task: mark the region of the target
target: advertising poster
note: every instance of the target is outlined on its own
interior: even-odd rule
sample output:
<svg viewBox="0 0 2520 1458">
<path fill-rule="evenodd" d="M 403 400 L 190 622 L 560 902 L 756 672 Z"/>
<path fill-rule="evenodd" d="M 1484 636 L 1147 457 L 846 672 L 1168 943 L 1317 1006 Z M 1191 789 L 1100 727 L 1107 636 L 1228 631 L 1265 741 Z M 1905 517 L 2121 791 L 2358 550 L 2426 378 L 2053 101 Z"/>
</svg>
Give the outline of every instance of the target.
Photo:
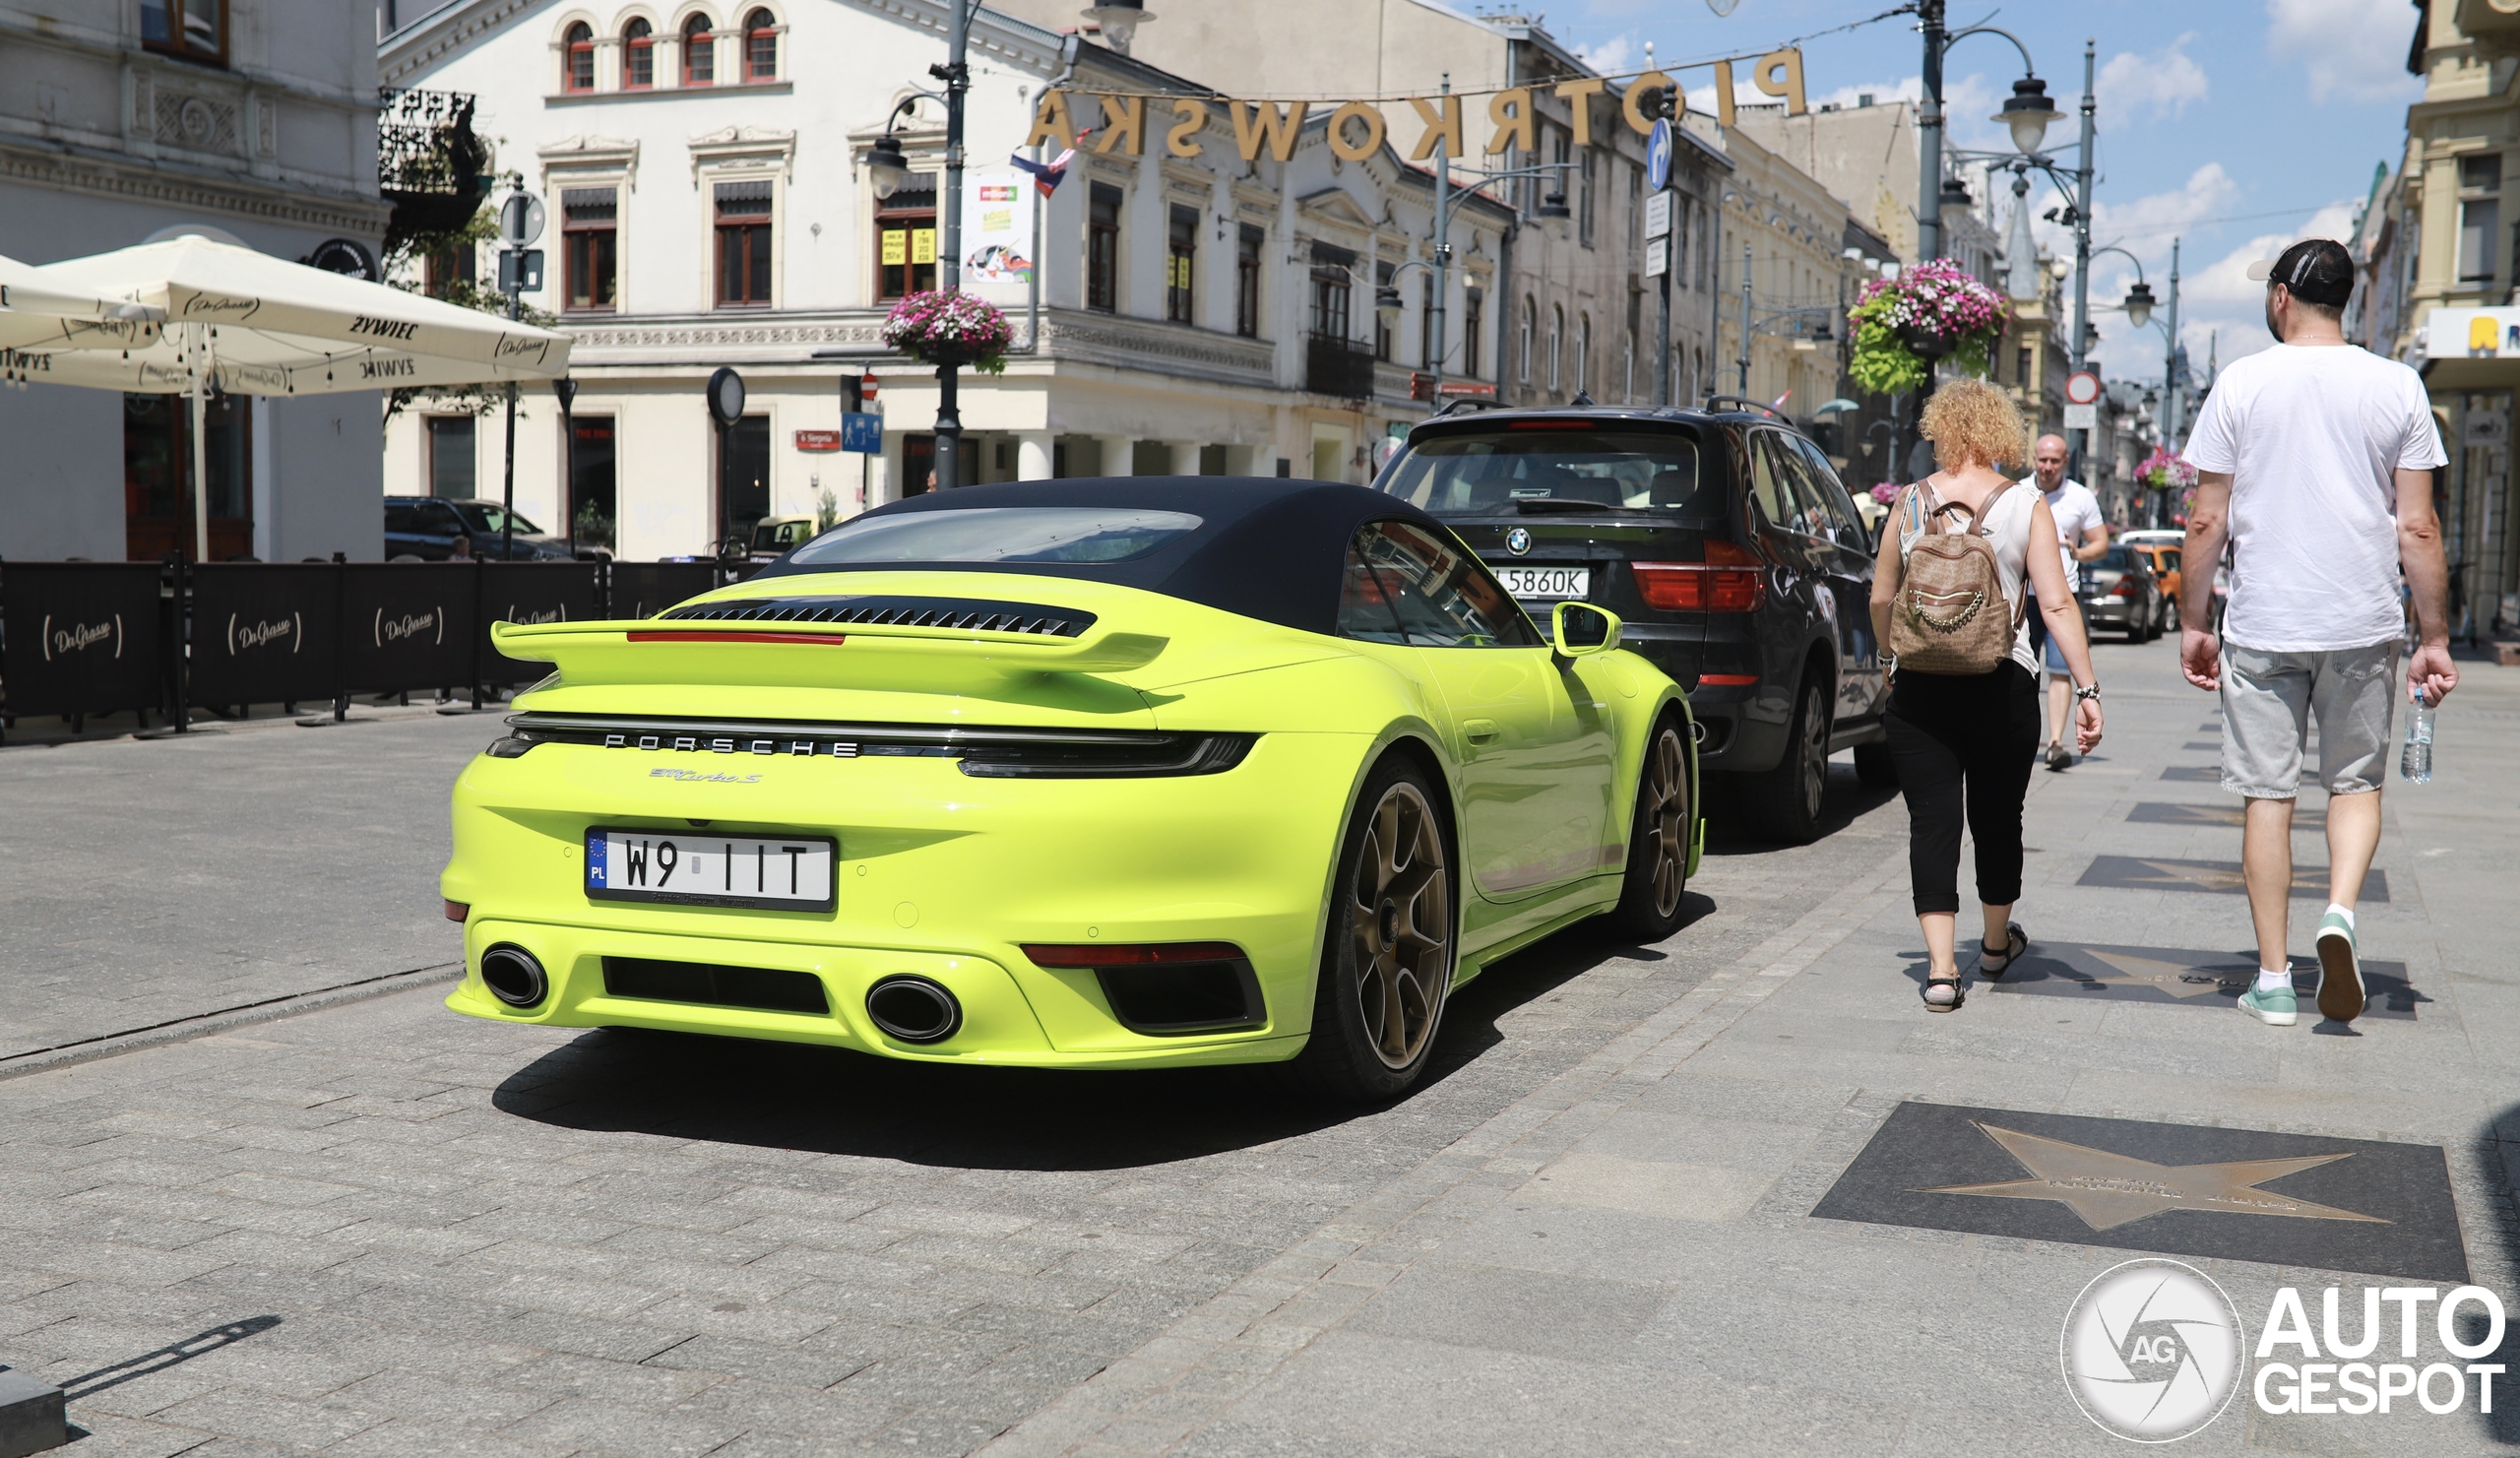
<svg viewBox="0 0 2520 1458">
<path fill-rule="evenodd" d="M 974 172 L 965 181 L 963 283 L 965 287 L 1000 305 L 1024 301 L 1033 273 L 1035 191 L 1020 174 L 1010 171 Z"/>
</svg>

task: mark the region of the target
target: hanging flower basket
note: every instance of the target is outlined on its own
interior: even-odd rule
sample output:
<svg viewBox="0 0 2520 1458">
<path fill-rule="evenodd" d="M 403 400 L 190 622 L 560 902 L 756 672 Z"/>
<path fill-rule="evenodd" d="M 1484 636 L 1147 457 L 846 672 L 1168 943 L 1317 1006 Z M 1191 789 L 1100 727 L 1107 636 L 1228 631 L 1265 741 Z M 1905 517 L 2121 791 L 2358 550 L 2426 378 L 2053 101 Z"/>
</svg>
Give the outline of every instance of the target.
<svg viewBox="0 0 2520 1458">
<path fill-rule="evenodd" d="M 899 301 L 881 328 L 882 343 L 927 364 L 939 366 L 971 366 L 982 373 L 999 374 L 1004 370 L 1004 355 L 1012 341 L 1011 327 L 1000 309 L 971 294 L 938 290 L 912 293 Z"/>
<path fill-rule="evenodd" d="M 2140 463 L 2136 470 L 2136 479 L 2149 488 L 2179 493 L 2178 504 L 2173 513 L 2173 520 L 2183 526 L 2193 509 L 2196 486 L 2199 478 L 2199 469 L 2166 447 L 2158 447 Z"/>
<path fill-rule="evenodd" d="M 2009 312 L 2002 297 L 1948 259 L 1937 259 L 1904 270 L 1897 279 L 1867 282 L 1849 317 L 1856 341 L 1849 372 L 1859 387 L 1876 393 L 1898 393 L 1916 389 L 1927 382 L 1935 359 L 1948 359 L 1964 373 L 1982 376 L 1987 372 L 1989 348 L 2003 329 Z"/>
</svg>

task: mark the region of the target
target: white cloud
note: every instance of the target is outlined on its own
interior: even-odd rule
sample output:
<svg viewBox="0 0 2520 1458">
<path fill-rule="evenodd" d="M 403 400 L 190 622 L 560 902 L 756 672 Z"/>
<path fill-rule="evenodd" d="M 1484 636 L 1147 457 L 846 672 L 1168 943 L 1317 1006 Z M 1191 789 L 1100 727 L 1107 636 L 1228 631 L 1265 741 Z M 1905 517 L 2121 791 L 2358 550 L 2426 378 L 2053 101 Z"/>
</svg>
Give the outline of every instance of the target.
<svg viewBox="0 0 2520 1458">
<path fill-rule="evenodd" d="M 2199 166 L 2181 187 L 2119 204 L 2102 203 L 2095 208 L 2093 233 L 2096 246 L 2116 243 L 2150 263 L 2167 259 L 2173 239 L 2233 206 L 2241 190 L 2218 161 Z M 2058 256 L 2070 256 L 2073 248 L 2072 233 L 2059 223 L 2036 221 L 2033 225 L 2040 244 Z M 2051 188 L 2037 202 L 2033 217 L 2063 204 L 2062 196 Z"/>
<path fill-rule="evenodd" d="M 1596 45 L 1578 45 L 1574 47 L 1576 55 L 1598 74 L 1616 75 L 1638 69 L 1641 63 L 1641 53 L 1632 34 L 1621 34 Z"/>
<path fill-rule="evenodd" d="M 2268 49 L 2276 57 L 2300 61 L 2307 75 L 2311 100 L 2323 102 L 2335 96 L 2362 102 L 2417 99 L 2422 84 L 2405 72 L 2404 61 L 2414 34 L 2409 7 L 2389 0 L 2266 0 Z"/>
<path fill-rule="evenodd" d="M 2356 202 L 2342 200 L 2317 210 L 2296 228 L 2254 236 L 2202 267 L 2190 263 L 2180 284 L 2180 335 L 2200 375 L 2211 353 L 2225 363 L 2271 346 L 2273 342 L 2263 323 L 2264 283 L 2246 278 L 2247 267 L 2256 260 L 2272 258 L 2298 239 L 2312 237 L 2347 238 Z M 2132 330 L 2122 315 L 2097 312 L 2100 301 L 2122 296 L 2122 284 L 2112 292 L 2101 288 L 2096 272 L 2093 296 L 2104 342 L 2094 353 L 2108 366 L 2130 377 L 2159 376 L 2165 341 L 2159 329 Z M 2167 280 L 2155 279 L 2154 292 L 2167 301 Z"/>
<path fill-rule="evenodd" d="M 2208 99 L 2209 86 L 2205 72 L 2183 49 L 2198 37 L 2190 32 L 2149 56 L 2126 51 L 2113 56 L 2099 71 L 2096 88 L 2103 115 L 2117 115 L 2122 110 L 2146 110 L 2153 116 L 2181 114 L 2186 103 Z"/>
</svg>

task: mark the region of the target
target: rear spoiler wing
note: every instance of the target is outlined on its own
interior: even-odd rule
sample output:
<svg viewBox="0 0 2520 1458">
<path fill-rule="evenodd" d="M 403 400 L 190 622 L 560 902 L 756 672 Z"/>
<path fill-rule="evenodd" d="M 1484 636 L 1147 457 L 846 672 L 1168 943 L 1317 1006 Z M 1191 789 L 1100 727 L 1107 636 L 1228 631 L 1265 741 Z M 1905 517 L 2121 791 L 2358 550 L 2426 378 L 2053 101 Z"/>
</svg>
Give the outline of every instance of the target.
<svg viewBox="0 0 2520 1458">
<path fill-rule="evenodd" d="M 524 624 L 500 621 L 490 628 L 494 647 L 508 658 L 555 663 L 565 678 L 586 682 L 707 681 L 844 683 L 862 675 L 851 670 L 861 666 L 874 676 L 892 676 L 883 670 L 950 666 L 1014 674 L 1064 672 L 1094 674 L 1133 670 L 1153 663 L 1169 644 L 1166 637 L 1108 630 L 1068 638 L 1026 633 L 884 624 L 828 625 L 793 621 L 671 620 L 650 619 Z"/>
</svg>

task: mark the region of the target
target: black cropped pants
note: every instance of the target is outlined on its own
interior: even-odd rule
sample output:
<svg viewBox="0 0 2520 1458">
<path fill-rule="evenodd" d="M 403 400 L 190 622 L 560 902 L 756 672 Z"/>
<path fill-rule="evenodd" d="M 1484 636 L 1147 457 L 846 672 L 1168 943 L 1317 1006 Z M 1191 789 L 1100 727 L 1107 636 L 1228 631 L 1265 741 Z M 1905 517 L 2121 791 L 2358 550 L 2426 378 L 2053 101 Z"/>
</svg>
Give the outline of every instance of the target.
<svg viewBox="0 0 2520 1458">
<path fill-rule="evenodd" d="M 2023 873 L 2023 808 L 2039 741 L 2040 714 L 2035 678 L 2009 659 L 1987 675 L 1959 676 L 1904 672 L 1897 674 L 1886 724 L 1888 745 L 1910 814 L 1912 892 L 1916 914 L 1957 914 L 1959 854 L 1964 820 L 1975 842 L 1979 900 L 1987 905 L 2010 905 L 2020 899 Z"/>
</svg>

